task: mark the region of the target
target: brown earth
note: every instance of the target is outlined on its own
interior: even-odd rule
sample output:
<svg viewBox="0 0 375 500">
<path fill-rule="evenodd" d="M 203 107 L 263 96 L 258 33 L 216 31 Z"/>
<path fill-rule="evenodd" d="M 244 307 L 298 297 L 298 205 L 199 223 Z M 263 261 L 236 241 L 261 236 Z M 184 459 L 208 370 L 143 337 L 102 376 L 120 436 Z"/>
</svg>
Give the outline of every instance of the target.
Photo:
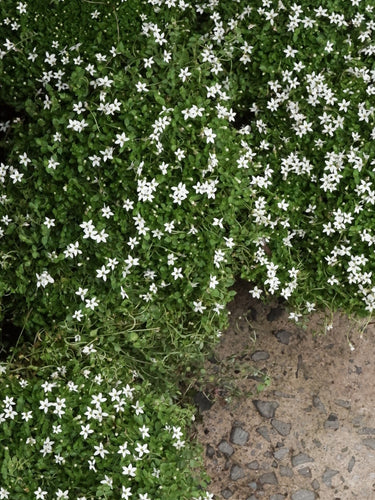
<svg viewBox="0 0 375 500">
<path fill-rule="evenodd" d="M 250 285 L 243 281 L 237 284 L 237 294 L 230 306 L 230 324 L 215 352 L 215 357 L 206 362 L 206 376 L 197 398 L 201 408 L 200 420 L 197 424 L 198 441 L 205 447 L 205 467 L 211 479 L 209 490 L 218 499 L 244 500 L 267 499 L 273 500 L 290 499 L 294 500 L 375 499 L 375 325 L 351 319 L 337 312 L 328 321 L 333 328 L 326 330 L 327 320 L 323 314 L 313 314 L 304 328 L 289 320 L 285 306 L 277 302 L 266 305 L 248 295 Z M 208 410 L 206 396 L 215 402 Z"/>
</svg>

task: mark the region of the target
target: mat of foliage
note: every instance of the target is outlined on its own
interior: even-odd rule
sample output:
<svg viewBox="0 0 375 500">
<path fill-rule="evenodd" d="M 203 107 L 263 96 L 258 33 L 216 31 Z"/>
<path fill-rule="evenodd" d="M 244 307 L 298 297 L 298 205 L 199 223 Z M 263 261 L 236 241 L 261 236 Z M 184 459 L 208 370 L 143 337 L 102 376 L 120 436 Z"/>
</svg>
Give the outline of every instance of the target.
<svg viewBox="0 0 375 500">
<path fill-rule="evenodd" d="M 14 108 L 17 118 L 0 123 L 1 144 L 8 157 L 0 166 L 0 290 L 3 316 L 21 326 L 30 339 L 40 330 L 78 339 L 77 345 L 87 345 L 93 332 L 99 349 L 116 354 L 121 363 L 148 376 L 184 376 L 216 340 L 227 323 L 226 305 L 234 293 L 230 289 L 236 275 L 253 282 L 252 296 L 265 298 L 277 294 L 288 300 L 293 309 L 291 317 L 298 321 L 302 315 L 323 307 L 370 315 L 375 307 L 373 243 L 375 106 L 374 6 L 366 0 L 325 0 L 318 3 L 271 0 L 187 2 L 183 0 L 72 1 L 0 1 L 1 22 L 0 63 L 0 101 Z"/>
</svg>

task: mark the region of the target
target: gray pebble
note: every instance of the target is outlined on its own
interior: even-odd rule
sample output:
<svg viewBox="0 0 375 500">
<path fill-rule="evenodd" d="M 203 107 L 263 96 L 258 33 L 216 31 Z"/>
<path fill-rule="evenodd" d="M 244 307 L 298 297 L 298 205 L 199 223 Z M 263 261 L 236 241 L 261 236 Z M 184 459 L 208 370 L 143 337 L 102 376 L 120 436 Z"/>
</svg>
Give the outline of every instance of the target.
<svg viewBox="0 0 375 500">
<path fill-rule="evenodd" d="M 325 429 L 337 430 L 339 427 L 339 423 L 337 415 L 331 413 L 326 421 L 324 425 Z"/>
<path fill-rule="evenodd" d="M 251 462 L 246 465 L 247 467 L 248 468 L 252 470 L 258 470 L 259 468 L 259 462 L 256 460 L 255 460 Z"/>
<path fill-rule="evenodd" d="M 219 451 L 228 456 L 230 456 L 234 453 L 234 449 L 233 448 L 227 441 L 224 440 L 220 442 L 220 443 L 218 446 Z"/>
<path fill-rule="evenodd" d="M 273 455 L 276 460 L 282 460 L 289 452 L 289 448 L 285 447 L 284 447 L 277 449 L 274 453 L 274 455 Z"/>
<path fill-rule="evenodd" d="M 351 473 L 354 467 L 355 463 L 355 458 L 356 457 L 352 456 L 349 462 L 348 467 L 347 469 L 349 473 Z"/>
<path fill-rule="evenodd" d="M 292 494 L 291 499 L 294 500 L 315 500 L 316 496 L 314 492 L 309 490 L 303 489 L 301 490 L 299 490 Z"/>
<path fill-rule="evenodd" d="M 214 447 L 212 447 L 209 443 L 206 448 L 206 456 L 210 458 L 211 458 L 215 455 L 215 451 Z"/>
<path fill-rule="evenodd" d="M 275 412 L 279 405 L 276 401 L 269 401 L 253 400 L 253 403 L 260 414 L 262 416 L 265 418 L 272 418 L 275 416 Z"/>
<path fill-rule="evenodd" d="M 245 474 L 243 470 L 240 466 L 235 464 L 236 465 L 233 465 L 230 472 L 230 476 L 231 480 L 236 481 L 243 478 L 245 475 Z"/>
<path fill-rule="evenodd" d="M 349 409 L 351 408 L 351 405 L 349 401 L 340 399 L 338 399 L 334 401 L 336 405 L 337 405 L 344 408 Z"/>
<path fill-rule="evenodd" d="M 269 472 L 262 474 L 259 478 L 259 482 L 263 485 L 267 484 L 272 485 L 277 485 L 278 483 L 277 477 L 276 476 L 274 472 Z"/>
<path fill-rule="evenodd" d="M 358 434 L 374 435 L 375 433 L 375 428 L 364 427 L 358 431 Z"/>
<path fill-rule="evenodd" d="M 266 426 L 263 426 L 256 428 L 256 432 L 262 436 L 266 441 L 271 442 L 271 440 L 269 434 L 268 429 Z"/>
<path fill-rule="evenodd" d="M 251 482 L 247 485 L 254 491 L 258 490 L 257 489 L 257 483 L 254 481 Z"/>
<path fill-rule="evenodd" d="M 304 453 L 300 453 L 292 457 L 292 463 L 293 467 L 295 467 L 306 463 L 313 462 L 314 462 L 314 459 L 311 457 Z"/>
<path fill-rule="evenodd" d="M 333 486 L 332 485 L 332 478 L 339 473 L 337 472 L 339 471 L 328 468 L 327 467 L 322 476 L 322 481 L 329 487 Z"/>
<path fill-rule="evenodd" d="M 279 470 L 282 477 L 293 477 L 293 472 L 291 468 L 290 467 L 281 465 Z"/>
<path fill-rule="evenodd" d="M 375 450 L 375 439 L 373 438 L 367 438 L 362 440 L 362 443 L 369 448 Z"/>
<path fill-rule="evenodd" d="M 321 401 L 318 395 L 314 395 L 316 396 L 313 396 L 313 401 L 312 399 L 313 405 L 314 407 L 320 411 L 318 412 L 325 413 L 326 413 L 326 410 L 324 405 Z"/>
<path fill-rule="evenodd" d="M 312 477 L 311 469 L 308 467 L 304 467 L 300 469 L 298 469 L 298 473 L 303 477 L 310 478 Z"/>
<path fill-rule="evenodd" d="M 314 479 L 311 484 L 311 486 L 312 486 L 314 490 L 319 490 L 320 486 L 319 481 L 316 479 Z"/>
<path fill-rule="evenodd" d="M 256 351 L 251 355 L 251 359 L 256 362 L 259 361 L 261 361 L 269 359 L 270 356 L 268 352 L 264 351 Z"/>
<path fill-rule="evenodd" d="M 245 445 L 249 438 L 249 433 L 240 427 L 238 426 L 234 426 L 231 431 L 230 437 L 230 441 L 234 444 L 241 445 Z"/>
<path fill-rule="evenodd" d="M 253 495 L 252 495 L 245 500 L 257 500 L 257 497 Z"/>
<path fill-rule="evenodd" d="M 201 412 L 208 411 L 211 407 L 213 404 L 206 395 L 202 392 L 197 392 L 194 396 L 194 402 L 198 407 L 200 411 Z"/>
<path fill-rule="evenodd" d="M 290 340 L 290 332 L 289 332 L 285 330 L 278 330 L 275 335 L 276 337 L 279 342 L 285 345 L 288 345 Z"/>
<path fill-rule="evenodd" d="M 270 500 L 284 500 L 285 498 L 285 496 L 281 494 L 270 495 Z"/>
<path fill-rule="evenodd" d="M 271 424 L 277 432 L 281 435 L 285 437 L 288 436 L 291 430 L 291 425 L 290 423 L 286 423 L 276 419 L 272 419 L 271 422 Z"/>
<path fill-rule="evenodd" d="M 225 499 L 230 499 L 228 498 L 232 497 L 233 493 L 229 488 L 227 488 L 221 491 L 222 498 L 223 497 Z"/>
</svg>

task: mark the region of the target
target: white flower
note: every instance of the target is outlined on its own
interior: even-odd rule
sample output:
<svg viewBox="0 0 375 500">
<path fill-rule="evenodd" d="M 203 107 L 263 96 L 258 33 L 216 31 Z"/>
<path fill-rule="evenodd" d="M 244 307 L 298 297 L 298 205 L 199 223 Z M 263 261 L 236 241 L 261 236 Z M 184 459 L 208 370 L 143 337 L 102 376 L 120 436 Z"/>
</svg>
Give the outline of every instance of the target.
<svg viewBox="0 0 375 500">
<path fill-rule="evenodd" d="M 188 77 L 189 76 L 191 76 L 191 74 L 188 67 L 187 67 L 180 69 L 179 77 L 184 83 Z"/>
<path fill-rule="evenodd" d="M 130 477 L 135 477 L 136 475 L 136 467 L 133 467 L 132 464 L 127 465 L 129 466 L 124 466 L 122 467 L 123 471 L 122 474 L 132 476 Z"/>
<path fill-rule="evenodd" d="M 179 204 L 177 205 L 181 205 L 181 202 L 186 199 L 189 192 L 188 191 L 185 184 L 181 182 L 176 186 L 172 186 L 172 188 L 171 188 L 173 192 L 170 196 L 173 198 L 173 202 Z"/>
<path fill-rule="evenodd" d="M 107 454 L 110 452 L 107 450 L 105 450 L 103 445 L 101 441 L 98 446 L 95 446 L 94 444 L 95 453 L 94 451 L 94 456 L 98 455 L 102 458 L 104 458 L 106 453 Z"/>
</svg>

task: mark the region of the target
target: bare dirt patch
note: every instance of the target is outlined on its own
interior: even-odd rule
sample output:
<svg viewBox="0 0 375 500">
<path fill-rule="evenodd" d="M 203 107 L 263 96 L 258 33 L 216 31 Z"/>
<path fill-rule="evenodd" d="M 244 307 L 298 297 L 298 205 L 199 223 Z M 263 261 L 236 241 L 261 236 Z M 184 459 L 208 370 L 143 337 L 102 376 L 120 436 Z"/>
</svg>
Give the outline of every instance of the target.
<svg viewBox="0 0 375 500">
<path fill-rule="evenodd" d="M 285 498 L 294 500 L 333 499 L 375 499 L 375 325 L 352 320 L 338 313 L 332 317 L 332 329 L 326 331 L 323 314 L 313 314 L 305 330 L 288 319 L 288 311 L 278 301 L 266 306 L 249 295 L 250 284 L 241 281 L 237 286 L 237 295 L 230 307 L 231 314 L 230 327 L 223 335 L 214 357 L 206 363 L 207 383 L 203 392 L 214 400 L 212 407 L 202 405 L 201 421 L 197 426 L 198 439 L 205 446 L 205 467 L 212 480 L 209 489 L 218 499 L 245 500 L 265 499 L 278 500 Z M 269 377 L 270 384 L 261 392 L 257 391 L 265 376 Z"/>
</svg>

